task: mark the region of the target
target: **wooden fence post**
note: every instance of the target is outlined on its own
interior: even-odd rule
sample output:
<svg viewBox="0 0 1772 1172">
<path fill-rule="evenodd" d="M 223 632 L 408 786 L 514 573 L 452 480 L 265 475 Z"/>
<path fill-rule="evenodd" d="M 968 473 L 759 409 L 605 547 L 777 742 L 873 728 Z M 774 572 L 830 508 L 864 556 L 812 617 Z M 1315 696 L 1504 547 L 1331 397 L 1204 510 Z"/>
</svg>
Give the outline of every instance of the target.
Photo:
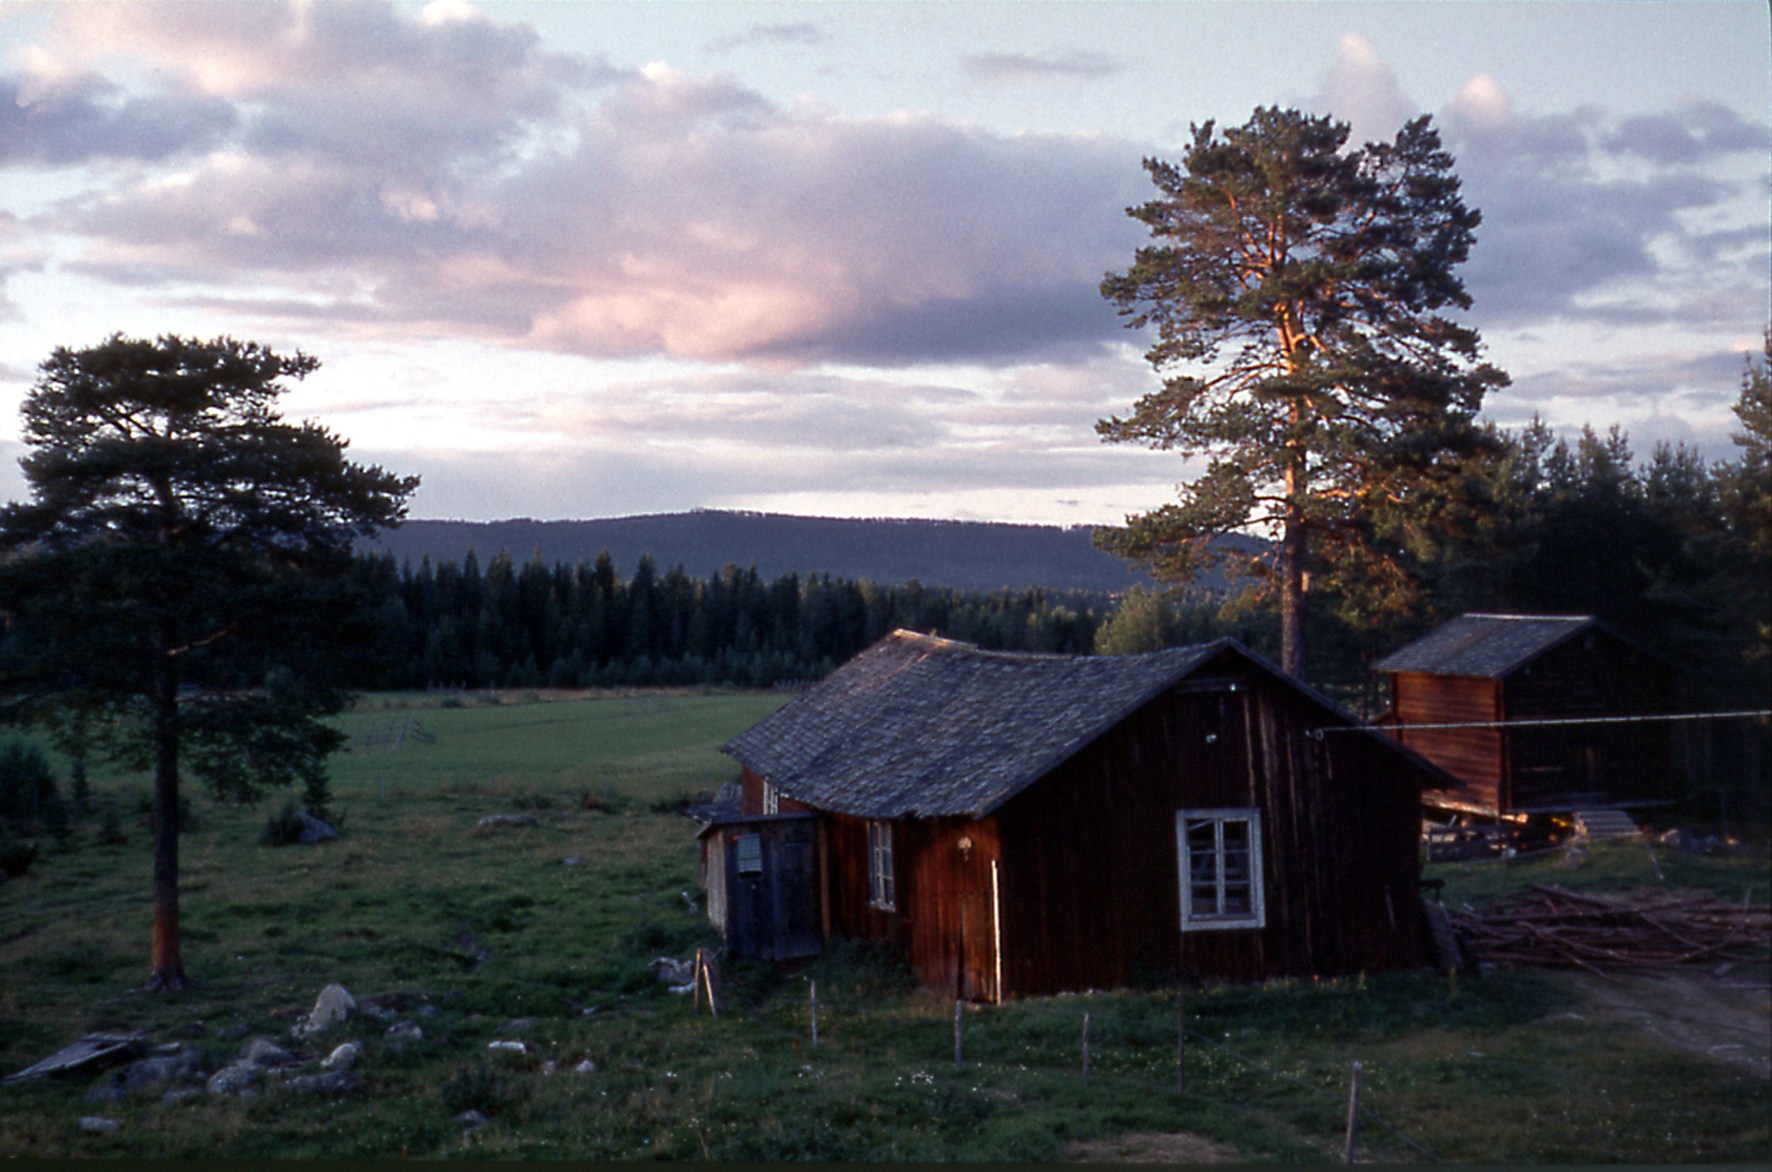
<svg viewBox="0 0 1772 1172">
<path fill-rule="evenodd" d="M 1187 1092 L 1187 1082 L 1185 1070 L 1185 1003 L 1183 993 L 1178 989 L 1177 1000 L 1177 1088 L 1179 1094 L 1185 1096 Z"/>
<path fill-rule="evenodd" d="M 1344 1163 L 1353 1164 L 1357 1131 L 1363 1064 L 1357 1060 L 1352 1063 L 1351 1081 L 1344 1154 Z"/>
<path fill-rule="evenodd" d="M 816 980 L 811 980 L 810 986 L 811 1041 L 814 1048 L 819 1045 L 818 1028 L 818 1005 L 816 993 Z"/>
<path fill-rule="evenodd" d="M 701 983 L 705 985 L 708 998 L 708 1002 L 711 1016 L 718 1017 L 713 983 L 712 965 L 704 961 L 700 961 L 700 975 Z M 700 950 L 698 950 L 698 958 L 700 955 Z"/>
<path fill-rule="evenodd" d="M 1090 1071 L 1090 1033 L 1091 1015 L 1086 1012 L 1083 1017 L 1082 1032 L 1082 1080 L 1085 1087 L 1089 1085 Z"/>
</svg>

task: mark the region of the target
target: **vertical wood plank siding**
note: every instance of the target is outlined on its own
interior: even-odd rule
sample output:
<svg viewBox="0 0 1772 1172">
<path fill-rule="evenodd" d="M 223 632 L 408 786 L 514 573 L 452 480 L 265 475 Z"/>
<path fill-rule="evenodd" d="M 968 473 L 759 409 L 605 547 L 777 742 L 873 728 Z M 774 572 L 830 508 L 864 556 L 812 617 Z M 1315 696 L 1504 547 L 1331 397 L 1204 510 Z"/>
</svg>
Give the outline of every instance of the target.
<svg viewBox="0 0 1772 1172">
<path fill-rule="evenodd" d="M 1583 804 L 1649 801 L 1673 797 L 1671 733 L 1665 721 L 1638 724 L 1574 725 L 1514 728 L 1391 729 L 1397 738 L 1466 782 L 1469 792 L 1455 797 L 1501 812 L 1522 809 L 1574 809 Z M 1674 712 L 1675 673 L 1664 664 L 1601 632 L 1557 646 L 1502 678 L 1399 672 L 1392 675 L 1392 709 L 1402 725 L 1561 720 Z"/>
<path fill-rule="evenodd" d="M 1433 728 L 1416 731 L 1392 728 L 1393 735 L 1465 782 L 1468 790 L 1458 798 L 1492 808 L 1503 802 L 1506 791 L 1507 736 L 1501 728 Z M 1503 719 L 1500 681 L 1482 677 L 1397 673 L 1393 675 L 1393 711 L 1403 725 L 1498 722 Z"/>
<path fill-rule="evenodd" d="M 1556 806 L 1602 794 L 1609 801 L 1655 800 L 1672 796 L 1671 731 L 1665 722 L 1516 729 L 1512 734 L 1510 807 L 1519 808 Z M 1671 669 L 1615 639 L 1598 637 L 1568 641 L 1505 679 L 1504 720 L 1573 719 L 1673 712 L 1674 677 Z"/>
<path fill-rule="evenodd" d="M 1186 683 L 1163 693 L 985 818 L 904 819 L 894 823 L 898 886 L 896 913 L 867 907 L 866 821 L 852 816 L 828 816 L 832 926 L 847 936 L 898 938 L 925 985 L 969 997 L 983 997 L 981 951 L 989 944 L 979 920 L 990 890 L 990 862 L 999 861 L 1003 996 L 1025 996 L 1176 980 L 1254 980 L 1283 975 L 1328 975 L 1411 966 L 1424 961 L 1419 905 L 1419 790 L 1423 776 L 1365 734 L 1308 735 L 1328 719 L 1327 711 L 1275 680 L 1227 656 L 1220 669 L 1199 673 L 1237 679 L 1238 691 L 1193 691 Z M 1266 928 L 1181 933 L 1175 814 L 1181 808 L 1258 807 L 1262 812 Z"/>
</svg>

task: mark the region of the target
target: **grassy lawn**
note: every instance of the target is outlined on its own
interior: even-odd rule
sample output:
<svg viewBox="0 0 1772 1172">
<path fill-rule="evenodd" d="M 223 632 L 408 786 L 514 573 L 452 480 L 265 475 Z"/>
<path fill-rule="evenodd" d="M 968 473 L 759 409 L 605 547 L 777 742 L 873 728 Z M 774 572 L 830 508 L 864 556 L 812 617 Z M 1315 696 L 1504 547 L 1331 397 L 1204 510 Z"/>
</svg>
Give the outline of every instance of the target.
<svg viewBox="0 0 1772 1172">
<path fill-rule="evenodd" d="M 1069 1142 L 1145 1132 L 1195 1132 L 1229 1145 L 1249 1161 L 1316 1162 L 1340 1159 L 1351 1063 L 1364 1064 L 1361 1160 L 1511 1163 L 1749 1161 L 1768 1156 L 1768 1083 L 1581 1015 L 1566 984 L 1525 971 L 1454 983 L 1429 972 L 1185 991 L 1187 1094 L 1176 1089 L 1176 990 L 1139 990 L 1037 1000 L 965 1011 L 962 1063 L 955 1067 L 953 1005 L 912 990 L 890 955 L 850 944 L 794 974 L 729 963 L 717 1019 L 653 979 L 648 962 L 714 943 L 695 896 L 694 825 L 670 806 L 736 775 L 718 745 L 784 702 L 780 695 L 681 695 L 438 700 L 382 696 L 345 719 L 358 744 L 333 770 L 345 837 L 317 847 L 261 847 L 257 835 L 281 798 L 244 808 L 192 797 L 196 825 L 183 839 L 185 963 L 202 987 L 168 996 L 135 994 L 148 958 L 149 835 L 134 814 L 148 789 L 143 776 L 94 778 L 98 792 L 124 808 L 125 845 L 100 845 L 90 824 L 0 890 L 0 1074 L 23 1069 L 93 1029 L 146 1029 L 150 1044 L 192 1047 L 214 1071 L 260 1036 L 317 1058 L 348 1038 L 366 1047 L 347 1093 L 306 1097 L 268 1081 L 254 1097 L 164 1099 L 161 1085 L 116 1102 L 88 1102 L 96 1075 L 0 1087 L 0 1157 L 727 1159 L 1062 1160 Z M 1449 900 L 1485 901 L 1527 882 L 1631 886 L 1654 876 L 1643 847 L 1569 871 L 1552 861 L 1442 868 Z M 1765 893 L 1765 862 L 1657 857 L 1668 884 Z M 317 1036 L 292 1031 L 326 983 L 387 1005 L 391 1018 L 360 1015 Z M 496 812 L 532 815 L 535 825 L 478 827 Z M 1090 1015 L 1091 1078 L 1081 1078 L 1081 1025 Z M 396 1021 L 420 1027 L 423 1038 L 387 1036 Z M 114 1134 L 82 1127 L 93 1115 L 116 1121 Z M 813 1043 L 810 994 L 815 981 L 821 1014 Z M 473 1129 L 456 1118 L 470 1109 L 487 1120 Z"/>
</svg>

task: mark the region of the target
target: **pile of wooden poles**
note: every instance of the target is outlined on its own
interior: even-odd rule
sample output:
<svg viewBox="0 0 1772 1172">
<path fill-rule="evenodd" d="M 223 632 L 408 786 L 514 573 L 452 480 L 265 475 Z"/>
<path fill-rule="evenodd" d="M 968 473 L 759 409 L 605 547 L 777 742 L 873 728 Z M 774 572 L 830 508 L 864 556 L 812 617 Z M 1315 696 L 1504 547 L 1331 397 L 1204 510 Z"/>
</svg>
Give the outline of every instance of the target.
<svg viewBox="0 0 1772 1172">
<path fill-rule="evenodd" d="M 1657 968 L 1693 962 L 1764 958 L 1772 919 L 1772 907 L 1729 902 L 1707 892 L 1638 892 L 1611 897 L 1571 892 L 1555 886 L 1534 885 L 1516 895 L 1481 910 L 1452 914 L 1453 927 L 1473 946 L 1479 961 L 1555 967 L 1577 967 L 1594 971 Z"/>
</svg>

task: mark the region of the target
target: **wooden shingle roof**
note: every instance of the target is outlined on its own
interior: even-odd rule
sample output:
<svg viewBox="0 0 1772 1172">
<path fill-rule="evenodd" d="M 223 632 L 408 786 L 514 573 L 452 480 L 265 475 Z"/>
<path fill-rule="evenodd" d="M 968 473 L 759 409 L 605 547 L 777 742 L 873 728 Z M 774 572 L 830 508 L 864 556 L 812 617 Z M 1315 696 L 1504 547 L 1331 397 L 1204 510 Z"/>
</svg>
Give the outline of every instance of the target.
<svg viewBox="0 0 1772 1172">
<path fill-rule="evenodd" d="M 732 740 L 723 750 L 791 798 L 826 811 L 878 818 L 987 813 L 1077 751 L 1171 683 L 1189 674 L 1230 641 L 1136 655 L 1085 657 L 983 651 L 971 645 L 900 630 L 858 655 L 801 697 Z"/>
<path fill-rule="evenodd" d="M 1591 616 L 1555 616 L 1496 614 L 1465 614 L 1374 663 L 1373 671 L 1465 676 L 1500 679 L 1579 634 L 1597 628 L 1629 644 Z"/>
<path fill-rule="evenodd" d="M 971 645 L 900 630 L 856 656 L 804 695 L 727 743 L 722 750 L 776 787 L 781 794 L 823 811 L 873 818 L 987 814 L 1106 732 L 1156 695 L 1228 651 L 1322 709 L 1325 725 L 1371 729 L 1327 697 L 1284 673 L 1233 639 L 1137 655 L 1083 657 L 984 651 Z M 1437 776 L 1444 773 L 1387 737 L 1379 736 L 1386 746 Z"/>
</svg>

